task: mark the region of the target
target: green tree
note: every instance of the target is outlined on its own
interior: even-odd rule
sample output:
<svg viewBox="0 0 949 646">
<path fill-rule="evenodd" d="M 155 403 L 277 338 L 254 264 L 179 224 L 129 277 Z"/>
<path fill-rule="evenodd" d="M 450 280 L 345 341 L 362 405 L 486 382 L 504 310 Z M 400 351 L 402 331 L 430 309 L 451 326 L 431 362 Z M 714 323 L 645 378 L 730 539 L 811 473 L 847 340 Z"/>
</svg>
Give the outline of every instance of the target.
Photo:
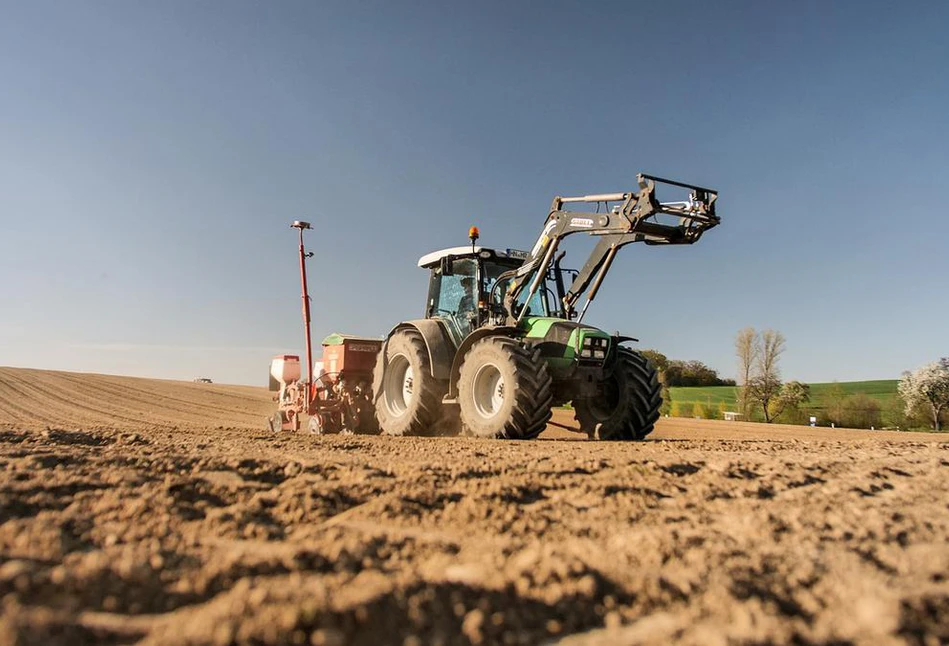
<svg viewBox="0 0 949 646">
<path fill-rule="evenodd" d="M 791 381 L 783 384 L 777 397 L 771 404 L 772 419 L 780 417 L 784 423 L 803 423 L 804 414 L 799 407 L 810 400 L 810 385 L 795 381 Z"/>
<path fill-rule="evenodd" d="M 671 417 L 691 417 L 693 414 L 693 404 L 690 402 L 682 402 L 673 400 L 670 413 Z"/>
<path fill-rule="evenodd" d="M 733 380 L 720 378 L 716 370 L 699 361 L 694 361 L 668 360 L 664 372 L 667 385 L 671 387 L 694 387 L 735 385 Z"/>
<path fill-rule="evenodd" d="M 842 426 L 843 408 L 843 403 L 846 396 L 844 390 L 836 380 L 832 385 L 826 390 L 821 399 L 823 410 L 823 415 L 827 422 L 838 426 Z"/>
<path fill-rule="evenodd" d="M 671 393 L 669 389 L 665 384 L 661 382 L 661 393 L 662 403 L 660 409 L 660 415 L 671 415 L 672 405 Z"/>
<path fill-rule="evenodd" d="M 703 403 L 699 402 L 695 402 L 693 405 L 693 409 L 692 414 L 693 417 L 707 419 L 708 417 L 708 412 L 707 408 Z"/>
<path fill-rule="evenodd" d="M 659 373 L 663 373 L 666 369 L 668 362 L 666 355 L 654 349 L 646 349 L 639 352 L 650 361 Z"/>
<path fill-rule="evenodd" d="M 882 422 L 885 428 L 893 428 L 897 430 L 909 430 L 915 426 L 915 421 L 912 415 L 907 415 L 905 405 L 899 397 L 887 402 L 882 408 Z"/>
<path fill-rule="evenodd" d="M 841 425 L 850 428 L 878 428 L 882 426 L 881 408 L 878 401 L 863 393 L 855 393 L 845 398 L 841 405 Z"/>
</svg>

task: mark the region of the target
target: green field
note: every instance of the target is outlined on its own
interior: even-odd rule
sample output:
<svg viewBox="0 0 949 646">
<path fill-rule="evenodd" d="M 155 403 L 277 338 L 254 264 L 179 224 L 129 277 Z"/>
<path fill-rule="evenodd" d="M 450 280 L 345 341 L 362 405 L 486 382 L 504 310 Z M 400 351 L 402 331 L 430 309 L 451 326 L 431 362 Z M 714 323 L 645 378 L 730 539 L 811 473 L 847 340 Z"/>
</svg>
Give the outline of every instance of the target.
<svg viewBox="0 0 949 646">
<path fill-rule="evenodd" d="M 896 405 L 898 380 L 875 380 L 871 381 L 818 383 L 810 384 L 810 400 L 800 408 L 808 415 L 820 416 L 824 409 L 825 399 L 835 386 L 839 389 L 840 394 L 844 397 L 857 394 L 864 394 L 879 402 L 881 409 L 885 411 Z M 731 386 L 720 387 L 670 388 L 670 398 L 673 403 L 694 405 L 699 403 L 717 414 L 721 402 L 725 403 L 726 410 L 736 411 L 736 388 Z"/>
</svg>

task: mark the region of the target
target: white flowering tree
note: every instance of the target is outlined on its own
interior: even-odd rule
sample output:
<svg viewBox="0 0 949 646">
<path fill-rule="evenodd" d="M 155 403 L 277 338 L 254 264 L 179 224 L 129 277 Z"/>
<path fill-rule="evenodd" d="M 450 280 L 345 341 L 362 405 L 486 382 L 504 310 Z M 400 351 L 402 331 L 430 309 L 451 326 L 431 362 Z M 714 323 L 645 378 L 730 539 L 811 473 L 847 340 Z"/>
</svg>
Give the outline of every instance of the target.
<svg viewBox="0 0 949 646">
<path fill-rule="evenodd" d="M 940 415 L 943 409 L 949 409 L 949 358 L 943 358 L 926 365 L 912 372 L 904 372 L 898 386 L 899 393 L 905 404 L 907 415 L 911 415 L 914 409 L 920 406 L 927 408 L 932 415 L 935 430 L 940 430 Z"/>
</svg>

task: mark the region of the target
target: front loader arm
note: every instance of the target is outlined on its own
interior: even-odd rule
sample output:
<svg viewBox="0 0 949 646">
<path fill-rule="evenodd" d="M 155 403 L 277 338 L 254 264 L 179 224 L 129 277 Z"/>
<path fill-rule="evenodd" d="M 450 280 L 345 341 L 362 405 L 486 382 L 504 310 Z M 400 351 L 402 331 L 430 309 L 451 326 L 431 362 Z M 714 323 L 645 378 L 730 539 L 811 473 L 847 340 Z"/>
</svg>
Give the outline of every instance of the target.
<svg viewBox="0 0 949 646">
<path fill-rule="evenodd" d="M 716 191 L 652 176 L 641 174 L 637 176 L 639 192 L 590 195 L 579 197 L 555 197 L 542 233 L 524 264 L 516 270 L 504 299 L 508 325 L 517 324 L 525 312 L 516 312 L 515 306 L 523 290 L 530 285 L 527 301 L 531 299 L 545 278 L 561 240 L 571 234 L 582 232 L 602 237 L 565 294 L 563 303 L 566 316 L 572 318 L 581 293 L 593 282 L 580 318 L 595 296 L 619 249 L 628 244 L 641 241 L 647 244 L 691 244 L 697 241 L 706 230 L 721 222 L 715 211 Z M 692 190 L 688 201 L 661 203 L 655 197 L 656 182 Z M 564 203 L 618 203 L 604 213 L 593 213 L 563 210 Z"/>
</svg>

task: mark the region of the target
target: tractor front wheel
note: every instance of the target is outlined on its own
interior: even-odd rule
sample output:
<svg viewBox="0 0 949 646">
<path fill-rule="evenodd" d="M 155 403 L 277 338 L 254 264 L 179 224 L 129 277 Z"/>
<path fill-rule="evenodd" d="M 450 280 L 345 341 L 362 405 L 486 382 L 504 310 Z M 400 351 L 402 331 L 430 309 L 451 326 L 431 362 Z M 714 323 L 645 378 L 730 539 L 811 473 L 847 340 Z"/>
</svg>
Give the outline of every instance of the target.
<svg viewBox="0 0 949 646">
<path fill-rule="evenodd" d="M 542 432 L 550 418 L 552 401 L 551 380 L 545 361 L 541 358 L 539 350 L 533 350 L 508 337 L 489 337 L 475 344 L 466 355 L 460 371 L 458 386 L 461 421 L 467 433 L 473 436 L 512 439 L 533 439 Z"/>
<path fill-rule="evenodd" d="M 659 419 L 662 401 L 661 388 L 656 370 L 646 357 L 635 351 L 620 347 L 617 351 L 616 365 L 612 374 L 599 384 L 599 393 L 596 398 L 574 402 L 576 420 L 580 423 L 580 428 L 594 438 L 604 440 L 641 440 L 653 431 L 655 422 Z"/>
<path fill-rule="evenodd" d="M 398 331 L 391 336 L 376 362 L 374 377 L 374 388 L 375 414 L 383 435 L 431 435 L 440 416 L 442 405 L 441 401 L 447 388 L 444 384 L 434 379 L 431 373 L 428 351 L 420 334 L 411 328 Z"/>
</svg>

